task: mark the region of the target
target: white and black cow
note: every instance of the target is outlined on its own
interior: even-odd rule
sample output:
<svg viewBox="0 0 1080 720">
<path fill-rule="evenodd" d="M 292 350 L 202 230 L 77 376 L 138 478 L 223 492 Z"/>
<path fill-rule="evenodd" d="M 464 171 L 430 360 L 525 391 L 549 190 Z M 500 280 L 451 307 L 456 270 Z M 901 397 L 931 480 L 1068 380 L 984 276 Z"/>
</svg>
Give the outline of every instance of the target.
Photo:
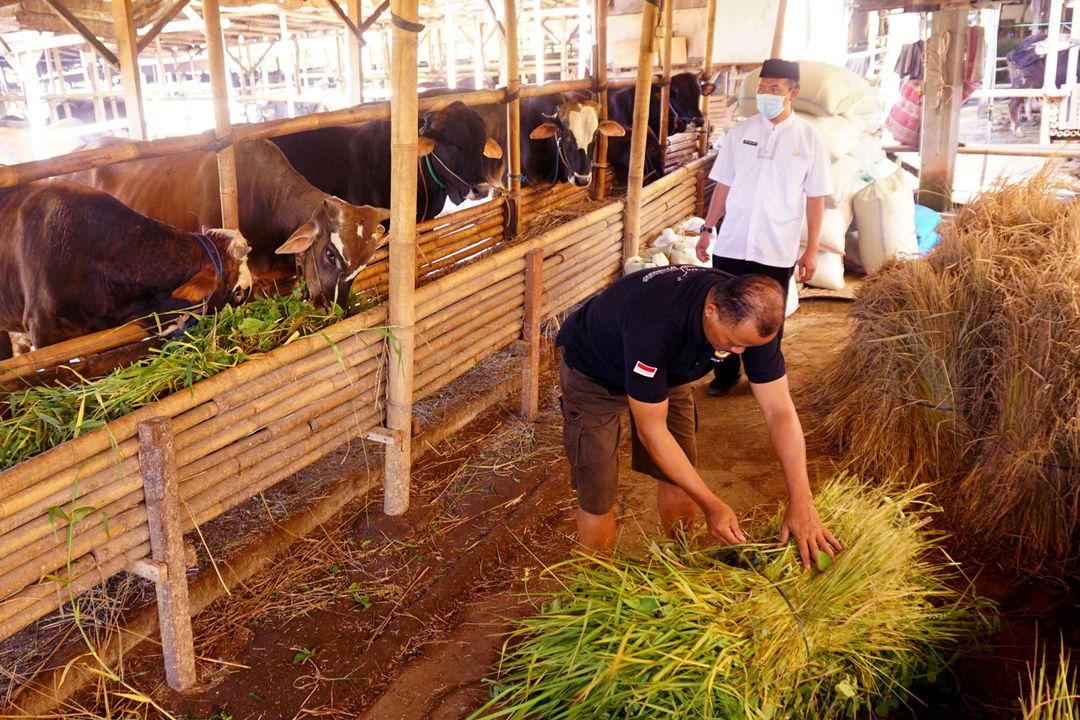
<svg viewBox="0 0 1080 720">
<path fill-rule="evenodd" d="M 391 128 L 389 120 L 378 120 L 355 127 L 330 127 L 275 137 L 273 141 L 282 151 L 296 170 L 316 187 L 353 203 L 389 207 L 391 194 Z M 440 213 L 448 198 L 455 204 L 485 196 L 488 192 L 483 159 L 502 157 L 502 151 L 497 142 L 488 136 L 484 122 L 476 112 L 457 100 L 442 109 L 424 114 L 419 120 L 419 143 L 417 173 L 417 221 L 429 219 Z"/>
<path fill-rule="evenodd" d="M 522 141 L 522 172 L 532 184 L 566 182 L 579 186 L 591 184 L 593 168 L 593 144 L 598 133 L 612 138 L 624 135 L 625 131 L 620 124 L 611 120 L 600 121 L 600 105 L 575 93 L 560 93 L 522 99 L 520 106 L 521 135 L 528 133 L 529 142 Z"/>
<path fill-rule="evenodd" d="M 253 281 L 247 266 L 248 245 L 238 231 L 210 230 L 200 234 L 184 231 L 137 213 L 106 193 L 73 182 L 53 179 L 0 189 L 0 331 L 28 334 L 35 349 L 157 313 L 175 311 L 194 306 L 214 309 L 246 301 Z"/>
</svg>

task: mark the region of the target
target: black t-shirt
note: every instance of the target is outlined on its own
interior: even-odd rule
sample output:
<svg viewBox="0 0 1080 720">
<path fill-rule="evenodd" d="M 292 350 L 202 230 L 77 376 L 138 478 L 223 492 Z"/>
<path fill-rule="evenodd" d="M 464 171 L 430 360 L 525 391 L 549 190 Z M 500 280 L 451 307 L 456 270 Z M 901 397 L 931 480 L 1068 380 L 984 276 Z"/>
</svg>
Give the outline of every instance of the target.
<svg viewBox="0 0 1080 720">
<path fill-rule="evenodd" d="M 716 356 L 702 329 L 702 313 L 709 290 L 718 282 L 732 277 L 723 271 L 694 266 L 674 265 L 655 269 L 642 270 L 621 278 L 566 319 L 558 335 L 557 345 L 564 348 L 564 359 L 568 365 L 614 391 L 624 393 L 638 401 L 656 403 L 668 398 L 668 388 L 695 381 L 712 370 Z M 782 355 L 779 359 L 779 373 L 769 378 L 778 368 L 760 368 L 749 378 L 755 382 L 767 382 L 784 376 Z"/>
</svg>

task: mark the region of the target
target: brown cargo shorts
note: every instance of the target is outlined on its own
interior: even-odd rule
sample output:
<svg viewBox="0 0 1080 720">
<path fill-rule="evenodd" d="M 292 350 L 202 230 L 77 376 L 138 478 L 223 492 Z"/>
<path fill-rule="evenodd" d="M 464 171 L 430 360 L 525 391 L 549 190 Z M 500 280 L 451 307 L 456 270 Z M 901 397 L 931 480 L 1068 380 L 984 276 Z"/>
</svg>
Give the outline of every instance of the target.
<svg viewBox="0 0 1080 720">
<path fill-rule="evenodd" d="M 579 507 L 588 513 L 599 515 L 607 513 L 613 507 L 618 479 L 618 451 L 621 415 L 629 409 L 627 396 L 609 389 L 567 365 L 560 356 L 560 386 L 562 394 L 563 440 L 571 470 L 571 486 L 577 491 Z M 697 463 L 696 433 L 697 419 L 690 384 L 669 388 L 668 428 L 693 464 Z M 664 482 L 671 482 L 660 470 L 632 430 L 632 468 Z"/>
</svg>

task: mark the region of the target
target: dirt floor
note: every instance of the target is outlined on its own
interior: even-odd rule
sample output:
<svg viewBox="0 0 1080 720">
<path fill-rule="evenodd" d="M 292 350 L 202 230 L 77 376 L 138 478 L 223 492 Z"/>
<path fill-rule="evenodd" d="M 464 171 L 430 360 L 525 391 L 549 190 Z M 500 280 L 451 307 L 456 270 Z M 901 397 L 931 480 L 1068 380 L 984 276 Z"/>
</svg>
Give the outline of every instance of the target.
<svg viewBox="0 0 1080 720">
<path fill-rule="evenodd" d="M 106 684 L 78 699 L 86 717 L 157 717 L 270 720 L 315 717 L 379 720 L 445 720 L 465 718 L 487 698 L 502 639 L 514 619 L 526 615 L 553 589 L 540 570 L 567 557 L 574 547 L 573 502 L 562 453 L 555 373 L 547 372 L 542 388 L 543 415 L 534 425 L 521 422 L 512 403 L 503 403 L 427 454 L 415 467 L 412 508 L 402 517 L 383 516 L 379 494 L 354 503 L 318 533 L 296 541 L 273 568 L 201 613 L 194 621 L 200 685 L 187 695 L 174 694 L 164 683 L 160 650 L 146 642 L 124 659 L 130 690 Z M 1074 648 L 1080 645 L 1080 610 L 1075 592 L 1056 584 L 1015 584 L 1007 573 L 981 564 L 978 555 L 958 545 L 956 551 L 980 592 L 1002 603 L 1004 629 L 985 649 L 956 663 L 955 688 L 934 689 L 922 695 L 926 705 L 909 711 L 914 718 L 1012 718 L 1036 641 L 1054 656 L 1059 637 Z M 702 476 L 740 515 L 781 504 L 786 492 L 759 412 L 745 380 L 728 397 L 712 398 L 698 390 Z M 846 340 L 848 301 L 818 291 L 787 321 L 785 350 L 792 385 L 812 383 Z M 619 549 L 631 550 L 657 531 L 654 481 L 630 470 L 626 450 L 618 503 Z M 212 544 L 283 515 L 288 488 L 206 531 Z M 334 475 L 366 472 L 357 449 L 338 455 L 292 482 L 332 483 Z M 833 472 L 830 457 L 811 451 L 811 477 L 815 482 Z M 117 693 L 135 690 L 150 696 L 160 709 L 122 699 Z M 502 359 L 501 372 L 512 370 L 514 362 Z M 469 386 L 490 385 L 489 378 L 471 381 Z"/>
</svg>

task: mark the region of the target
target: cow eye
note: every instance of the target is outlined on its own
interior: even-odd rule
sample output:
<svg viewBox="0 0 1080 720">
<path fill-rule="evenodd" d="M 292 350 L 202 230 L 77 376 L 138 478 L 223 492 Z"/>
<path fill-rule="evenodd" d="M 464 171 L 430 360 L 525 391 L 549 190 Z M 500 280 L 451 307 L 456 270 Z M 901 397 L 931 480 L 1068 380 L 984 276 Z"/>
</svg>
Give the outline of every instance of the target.
<svg viewBox="0 0 1080 720">
<path fill-rule="evenodd" d="M 328 260 L 333 263 L 336 262 L 335 255 L 332 249 L 328 248 L 325 251 L 325 255 Z"/>
<path fill-rule="evenodd" d="M 237 286 L 239 287 L 234 288 L 233 294 L 233 298 L 235 302 L 240 303 L 244 300 L 244 288 Z"/>
</svg>

